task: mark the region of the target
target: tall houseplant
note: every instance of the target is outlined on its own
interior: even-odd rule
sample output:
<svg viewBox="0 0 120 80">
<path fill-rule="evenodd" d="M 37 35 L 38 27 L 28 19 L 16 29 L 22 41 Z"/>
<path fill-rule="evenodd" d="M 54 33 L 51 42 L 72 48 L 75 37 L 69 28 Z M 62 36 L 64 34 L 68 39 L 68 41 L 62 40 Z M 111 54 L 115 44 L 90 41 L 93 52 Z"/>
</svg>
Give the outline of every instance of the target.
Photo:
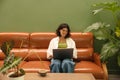
<svg viewBox="0 0 120 80">
<path fill-rule="evenodd" d="M 12 49 L 14 45 L 14 41 L 11 40 L 11 41 L 2 42 L 4 43 L 1 45 L 1 49 L 5 56 L 4 62 L 2 67 L 0 68 L 0 72 L 6 74 L 4 73 L 8 73 L 11 68 L 14 72 L 14 74 L 11 74 L 10 77 L 17 77 L 21 76 L 25 74 L 24 70 L 19 68 L 18 64 L 19 66 L 19 64 L 22 60 L 22 58 L 20 57 L 15 56 L 13 52 L 11 52 Z"/>
<path fill-rule="evenodd" d="M 83 31 L 88 32 L 93 32 L 93 35 L 94 33 L 96 39 L 100 40 L 104 40 L 105 42 L 103 46 L 102 47 L 100 57 L 103 62 L 105 62 L 111 57 L 115 55 L 117 55 L 118 64 L 120 67 L 120 20 L 118 18 L 118 12 L 120 12 L 120 5 L 116 2 L 107 2 L 103 3 L 96 4 L 92 5 L 95 6 L 93 7 L 97 9 L 93 10 L 93 14 L 95 15 L 102 11 L 108 11 L 113 14 L 114 20 L 113 19 L 115 26 L 111 26 L 111 25 L 106 23 L 100 22 L 93 23 L 91 26 L 88 27 Z"/>
</svg>

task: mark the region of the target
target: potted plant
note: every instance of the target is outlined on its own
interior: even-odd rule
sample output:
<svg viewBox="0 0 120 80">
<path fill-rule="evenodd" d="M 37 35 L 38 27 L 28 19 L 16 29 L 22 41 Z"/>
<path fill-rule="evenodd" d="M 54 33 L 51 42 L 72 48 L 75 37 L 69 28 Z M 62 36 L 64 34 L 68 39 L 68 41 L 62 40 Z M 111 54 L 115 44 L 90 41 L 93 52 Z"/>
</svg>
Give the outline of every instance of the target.
<svg viewBox="0 0 120 80">
<path fill-rule="evenodd" d="M 102 47 L 100 55 L 101 60 L 104 62 L 108 61 L 108 59 L 115 55 L 117 55 L 118 64 L 120 67 L 120 20 L 119 20 L 117 15 L 118 13 L 119 11 L 120 13 L 120 7 L 117 2 L 110 2 L 112 3 L 108 2 L 103 3 L 95 4 L 94 3 L 94 8 L 98 8 L 94 10 L 93 9 L 93 14 L 95 15 L 102 11 L 107 11 L 111 12 L 114 18 L 115 23 L 114 21 L 115 26 L 110 26 L 112 25 L 101 22 L 98 22 L 94 23 L 90 26 L 85 29 L 85 32 L 93 32 L 93 35 L 94 33 L 96 39 L 100 40 L 104 40 L 105 42 L 103 46 Z"/>
<path fill-rule="evenodd" d="M 13 80 L 10 78 L 18 78 L 16 77 L 21 78 L 22 78 L 22 75 L 24 80 L 24 76 L 23 76 L 25 73 L 23 69 L 19 68 L 19 64 L 22 60 L 22 58 L 20 57 L 15 56 L 13 52 L 11 52 L 12 49 L 14 45 L 14 41 L 11 40 L 11 41 L 2 42 L 4 43 L 1 45 L 1 49 L 5 56 L 4 62 L 2 67 L 0 68 L 0 72 L 4 74 L 7 73 L 9 73 L 10 68 L 11 69 L 13 73 L 10 73 L 9 76 L 10 80 Z M 21 79 L 17 79 L 15 80 L 19 80 Z"/>
</svg>

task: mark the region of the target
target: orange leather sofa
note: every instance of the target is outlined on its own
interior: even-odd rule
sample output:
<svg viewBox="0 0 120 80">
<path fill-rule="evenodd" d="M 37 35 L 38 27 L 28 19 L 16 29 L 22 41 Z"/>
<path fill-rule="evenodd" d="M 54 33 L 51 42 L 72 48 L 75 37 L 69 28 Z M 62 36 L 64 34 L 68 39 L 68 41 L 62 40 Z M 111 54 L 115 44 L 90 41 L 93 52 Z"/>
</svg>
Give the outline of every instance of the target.
<svg viewBox="0 0 120 80">
<path fill-rule="evenodd" d="M 52 38 L 56 36 L 56 34 L 52 32 L 35 32 L 31 33 L 17 32 L 3 32 L 5 33 L 0 33 L 0 46 L 5 41 L 10 40 L 14 40 L 15 44 L 14 49 L 13 47 L 12 52 L 14 52 L 16 56 L 19 56 L 23 58 L 23 60 L 20 64 L 20 67 L 24 69 L 27 72 L 37 72 L 42 69 L 44 69 L 50 72 L 50 67 L 49 69 L 50 62 L 51 61 L 46 58 L 46 53 L 49 43 Z M 76 63 L 74 71 L 74 73 L 91 73 L 93 74 L 95 78 L 100 79 L 105 79 L 107 80 L 108 76 L 107 72 L 106 65 L 101 63 L 99 55 L 100 54 L 94 53 L 93 40 L 94 40 L 93 35 L 92 33 L 85 33 L 77 32 L 73 32 L 72 31 L 71 36 L 74 40 L 76 44 L 78 54 L 78 58 L 75 60 L 74 60 Z M 4 57 L 5 57 L 1 50 L 0 51 L 0 66 L 2 66 Z"/>
</svg>

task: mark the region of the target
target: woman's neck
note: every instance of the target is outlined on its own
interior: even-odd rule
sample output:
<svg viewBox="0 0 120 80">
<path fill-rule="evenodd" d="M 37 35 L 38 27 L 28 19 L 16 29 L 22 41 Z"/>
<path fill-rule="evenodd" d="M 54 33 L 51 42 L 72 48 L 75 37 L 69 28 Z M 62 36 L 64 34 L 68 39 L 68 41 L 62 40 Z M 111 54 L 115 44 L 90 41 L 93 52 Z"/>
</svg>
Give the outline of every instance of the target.
<svg viewBox="0 0 120 80">
<path fill-rule="evenodd" d="M 66 39 L 63 37 L 59 37 L 59 42 L 66 42 Z"/>
</svg>

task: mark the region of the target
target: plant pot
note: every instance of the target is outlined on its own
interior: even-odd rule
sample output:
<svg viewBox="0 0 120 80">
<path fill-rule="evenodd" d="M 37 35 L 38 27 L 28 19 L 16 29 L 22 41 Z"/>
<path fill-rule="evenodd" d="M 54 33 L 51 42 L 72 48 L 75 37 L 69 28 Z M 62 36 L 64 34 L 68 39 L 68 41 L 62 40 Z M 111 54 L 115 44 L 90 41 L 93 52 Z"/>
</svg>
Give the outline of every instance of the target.
<svg viewBox="0 0 120 80">
<path fill-rule="evenodd" d="M 39 72 L 40 76 L 45 77 L 47 75 L 47 71 L 45 70 L 40 70 Z"/>
<path fill-rule="evenodd" d="M 4 74 L 0 73 L 0 80 L 9 80 L 9 79 L 6 74 Z"/>
<path fill-rule="evenodd" d="M 13 72 L 12 72 L 8 74 L 9 80 L 24 80 L 24 75 L 23 75 L 16 77 L 11 77 L 9 76 L 15 73 Z"/>
</svg>

